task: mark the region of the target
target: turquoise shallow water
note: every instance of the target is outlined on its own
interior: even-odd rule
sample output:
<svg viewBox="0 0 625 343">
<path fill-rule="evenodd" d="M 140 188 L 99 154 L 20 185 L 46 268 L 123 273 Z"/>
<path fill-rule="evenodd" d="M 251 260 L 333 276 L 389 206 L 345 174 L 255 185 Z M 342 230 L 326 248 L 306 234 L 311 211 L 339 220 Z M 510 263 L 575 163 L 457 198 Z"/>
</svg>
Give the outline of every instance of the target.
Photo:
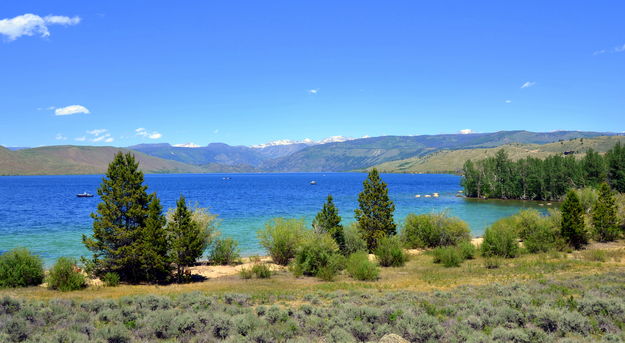
<svg viewBox="0 0 625 343">
<path fill-rule="evenodd" d="M 276 216 L 304 218 L 309 225 L 327 195 L 332 194 L 345 223 L 353 221 L 354 210 L 357 206 L 357 197 L 367 174 L 357 173 L 294 173 L 290 174 L 256 174 L 146 175 L 145 179 L 150 191 L 156 191 L 165 208 L 173 207 L 180 194 L 219 215 L 221 235 L 232 237 L 239 241 L 242 254 L 247 255 L 264 253 L 256 238 L 256 231 L 261 228 L 267 220 Z M 0 177 L 0 252 L 19 246 L 27 247 L 41 256 L 48 265 L 60 256 L 78 257 L 89 253 L 81 243 L 81 234 L 90 234 L 92 221 L 89 214 L 94 211 L 99 201 L 98 197 L 90 198 L 78 198 L 74 195 L 86 191 L 95 194 L 103 176 L 18 176 Z M 395 220 L 400 224 L 408 213 L 425 213 L 444 210 L 468 222 L 474 235 L 481 235 L 486 227 L 499 218 L 513 214 L 523 207 L 538 207 L 536 203 L 528 202 L 487 201 L 459 198 L 455 196 L 460 187 L 460 177 L 452 175 L 404 174 L 382 174 L 383 179 L 389 184 L 389 193 L 396 206 Z M 415 198 L 416 194 L 429 194 L 439 192 L 440 198 Z M 309 185 L 311 180 L 317 180 L 317 185 Z"/>
</svg>

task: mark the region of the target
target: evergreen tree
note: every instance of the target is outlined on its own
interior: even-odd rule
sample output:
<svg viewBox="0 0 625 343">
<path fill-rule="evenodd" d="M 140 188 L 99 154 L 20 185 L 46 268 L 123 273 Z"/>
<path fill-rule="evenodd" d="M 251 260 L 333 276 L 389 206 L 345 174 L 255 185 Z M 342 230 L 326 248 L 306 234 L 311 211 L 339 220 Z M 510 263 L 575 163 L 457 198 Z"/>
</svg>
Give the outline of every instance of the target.
<svg viewBox="0 0 625 343">
<path fill-rule="evenodd" d="M 569 190 L 561 207 L 562 216 L 561 231 L 561 235 L 567 242 L 571 246 L 576 249 L 579 249 L 589 242 L 585 228 L 583 213 L 584 215 L 584 209 L 575 191 L 573 190 Z"/>
<path fill-rule="evenodd" d="M 355 210 L 355 217 L 358 222 L 363 237 L 367 243 L 369 251 L 373 251 L 377 246 L 378 241 L 384 237 L 396 234 L 396 225 L 393 219 L 393 214 L 395 206 L 388 196 L 388 192 L 387 185 L 381 179 L 377 170 L 374 168 L 369 173 L 367 178 L 363 183 L 363 190 L 359 195 L 358 199 L 360 208 Z"/>
<path fill-rule="evenodd" d="M 166 221 L 160 201 L 155 194 L 151 194 L 148 209 L 148 214 L 140 247 L 140 255 L 142 258 L 142 269 L 145 274 L 145 279 L 151 283 L 156 283 L 165 281 L 171 276 L 171 258 L 168 254 L 169 250 L 169 241 L 167 236 Z"/>
<path fill-rule="evenodd" d="M 619 141 L 615 146 L 606 153 L 606 158 L 608 166 L 608 177 L 610 184 L 612 188 L 621 193 L 625 193 L 625 147 Z"/>
<path fill-rule="evenodd" d="M 195 221 L 193 221 L 191 212 L 188 208 L 184 197 L 180 196 L 175 210 L 170 221 L 167 224 L 167 229 L 170 242 L 170 254 L 172 261 L 176 266 L 177 276 L 178 282 L 182 281 L 184 270 L 185 268 L 194 264 L 199 257 L 201 257 L 206 247 L 206 240 L 205 233 Z"/>
<path fill-rule="evenodd" d="M 605 162 L 601 155 L 597 151 L 596 153 L 593 149 L 589 149 L 586 154 L 582 161 L 583 168 L 585 172 L 586 185 L 591 186 L 597 186 L 601 183 L 605 181 L 607 177 L 607 172 Z"/>
<path fill-rule="evenodd" d="M 142 281 L 145 274 L 141 269 L 142 265 L 139 245 L 143 242 L 142 235 L 148 215 L 149 198 L 146 192 L 147 187 L 143 185 L 144 178 L 132 153 L 124 154 L 118 151 L 110 165 L 97 193 L 103 201 L 98 204 L 96 213 L 90 214 L 93 219 L 93 236 L 89 237 L 83 235 L 83 242 L 88 249 L 93 252 L 93 257 L 88 264 L 96 275 L 102 275 L 108 272 L 114 272 L 118 274 L 121 280 L 132 282 Z"/>
<path fill-rule="evenodd" d="M 609 186 L 607 183 L 602 183 L 599 189 L 599 196 L 592 210 L 592 220 L 596 237 L 600 241 L 615 241 L 618 237 L 619 231 L 617 215 L 617 209 L 615 199 Z"/>
<path fill-rule="evenodd" d="M 341 223 L 341 218 L 338 213 L 338 209 L 334 205 L 332 196 L 328 195 L 326 203 L 324 203 L 322 210 L 318 213 L 313 221 L 312 225 L 315 232 L 320 234 L 329 233 L 338 245 L 341 251 L 344 251 L 345 247 L 345 240 L 343 230 Z"/>
</svg>

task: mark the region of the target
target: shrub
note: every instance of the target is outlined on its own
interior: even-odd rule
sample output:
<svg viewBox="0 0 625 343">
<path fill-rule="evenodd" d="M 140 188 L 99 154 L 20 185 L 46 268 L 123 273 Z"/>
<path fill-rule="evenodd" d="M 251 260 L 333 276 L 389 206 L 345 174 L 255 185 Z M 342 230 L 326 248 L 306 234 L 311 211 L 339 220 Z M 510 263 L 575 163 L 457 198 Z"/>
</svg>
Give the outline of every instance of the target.
<svg viewBox="0 0 625 343">
<path fill-rule="evenodd" d="M 252 278 L 254 274 L 252 270 L 252 268 L 242 268 L 239 272 L 239 276 L 243 279 L 250 279 Z"/>
<path fill-rule="evenodd" d="M 256 264 L 252 267 L 251 272 L 258 278 L 270 278 L 272 274 L 271 270 L 267 264 L 263 263 L 258 263 L 260 264 Z"/>
<path fill-rule="evenodd" d="M 294 267 L 296 274 L 302 274 L 312 276 L 317 276 L 318 271 L 322 268 L 328 266 L 333 255 L 337 254 L 339 250 L 338 246 L 332 237 L 328 234 L 315 234 L 311 233 L 306 238 L 298 250 L 295 259 Z"/>
<path fill-rule="evenodd" d="M 347 226 L 344 230 L 344 241 L 345 247 L 343 251 L 344 255 L 348 256 L 356 252 L 363 251 L 367 251 L 367 245 L 360 232 L 357 221 Z"/>
<path fill-rule="evenodd" d="M 508 258 L 512 258 L 517 256 L 519 251 L 517 236 L 512 228 L 508 227 L 502 221 L 498 221 L 488 228 L 485 232 L 483 241 L 481 245 L 481 254 L 486 257 L 496 256 Z"/>
<path fill-rule="evenodd" d="M 107 287 L 114 287 L 119 285 L 120 281 L 120 279 L 119 274 L 112 272 L 108 272 L 103 276 L 102 280 Z"/>
<path fill-rule="evenodd" d="M 463 241 L 470 240 L 470 231 L 467 223 L 455 217 L 450 217 L 444 212 L 442 213 L 424 214 L 420 215 L 410 214 L 406 217 L 404 227 L 401 233 L 401 238 L 407 248 L 433 248 L 443 246 L 456 245 Z"/>
<path fill-rule="evenodd" d="M 438 247 L 432 251 L 434 258 L 434 263 L 441 263 L 445 267 L 449 268 L 450 267 L 459 267 L 464 259 L 460 250 L 455 247 L 448 246 L 446 247 Z"/>
<path fill-rule="evenodd" d="M 59 290 L 63 292 L 77 290 L 86 287 L 86 280 L 84 275 L 79 271 L 75 260 L 70 258 L 62 257 L 57 260 L 55 265 L 50 270 L 47 282 L 50 289 Z"/>
<path fill-rule="evenodd" d="M 477 253 L 477 249 L 475 245 L 471 242 L 470 241 L 466 241 L 459 244 L 458 247 L 460 254 L 464 260 L 470 259 L 474 259 L 475 258 Z"/>
<path fill-rule="evenodd" d="M 265 224 L 265 229 L 258 231 L 258 237 L 261 244 L 269 253 L 276 264 L 287 265 L 291 259 L 295 256 L 296 252 L 302 241 L 306 231 L 304 221 L 295 219 L 276 218 Z"/>
<path fill-rule="evenodd" d="M 380 240 L 375 250 L 375 254 L 380 265 L 384 267 L 390 267 L 388 266 L 396 267 L 403 266 L 408 258 L 407 254 L 404 251 L 401 242 L 397 236 L 390 237 L 385 237 Z"/>
<path fill-rule="evenodd" d="M 17 248 L 0 255 L 0 288 L 7 287 L 22 287 L 38 285 L 42 283 L 44 278 L 44 273 L 42 260 L 39 257 L 32 254 L 25 248 Z"/>
<path fill-rule="evenodd" d="M 368 254 L 365 252 L 357 252 L 352 254 L 348 257 L 346 269 L 348 274 L 353 278 L 360 280 L 374 280 L 378 279 L 379 273 L 379 269 L 373 262 L 369 261 Z"/>
<path fill-rule="evenodd" d="M 559 223 L 556 225 L 557 218 L 552 218 L 549 216 L 544 216 L 536 210 L 532 209 L 523 210 L 512 216 L 501 220 L 498 225 L 508 227 L 518 235 L 524 241 L 524 245 L 528 252 L 533 253 L 546 252 L 555 248 L 559 232 Z"/>
<path fill-rule="evenodd" d="M 226 238 L 224 239 L 217 239 L 212 247 L 209 259 L 213 263 L 221 265 L 227 265 L 232 264 L 239 259 L 240 255 L 239 256 L 238 242 L 231 238 Z"/>
</svg>

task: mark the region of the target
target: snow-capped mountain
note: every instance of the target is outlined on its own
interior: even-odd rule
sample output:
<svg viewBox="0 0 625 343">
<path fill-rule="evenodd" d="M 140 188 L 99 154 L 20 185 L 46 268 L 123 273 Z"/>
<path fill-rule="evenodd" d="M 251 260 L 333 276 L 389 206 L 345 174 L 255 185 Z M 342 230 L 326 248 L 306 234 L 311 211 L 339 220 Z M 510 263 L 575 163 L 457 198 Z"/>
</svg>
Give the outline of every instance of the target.
<svg viewBox="0 0 625 343">
<path fill-rule="evenodd" d="M 277 146 L 294 145 L 304 145 L 308 146 L 322 144 L 338 142 L 344 142 L 355 138 L 351 138 L 342 136 L 333 136 L 317 141 L 307 138 L 303 140 L 298 141 L 285 139 L 281 140 L 277 140 L 262 144 L 249 146 L 252 148 L 263 149 L 269 147 Z"/>
</svg>

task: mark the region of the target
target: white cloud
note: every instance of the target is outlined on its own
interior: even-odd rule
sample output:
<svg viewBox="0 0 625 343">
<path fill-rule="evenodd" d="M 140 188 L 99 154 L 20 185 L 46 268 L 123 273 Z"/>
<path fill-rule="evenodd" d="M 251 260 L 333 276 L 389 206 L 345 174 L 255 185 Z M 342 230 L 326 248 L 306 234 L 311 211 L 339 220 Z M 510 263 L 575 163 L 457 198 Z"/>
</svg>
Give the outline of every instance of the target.
<svg viewBox="0 0 625 343">
<path fill-rule="evenodd" d="M 137 136 L 140 136 L 145 137 L 151 139 L 158 139 L 162 137 L 162 134 L 156 131 L 149 132 L 149 131 L 144 128 L 137 128 L 135 131 Z"/>
<path fill-rule="evenodd" d="M 524 83 L 520 88 L 522 89 L 531 87 L 537 84 L 535 83 L 537 82 L 534 82 L 528 81 Z"/>
<path fill-rule="evenodd" d="M 42 37 L 46 37 L 51 36 L 47 25 L 75 25 L 82 21 L 80 17 L 55 16 L 51 15 L 44 17 L 28 13 L 12 18 L 8 18 L 0 20 L 0 34 L 7 36 L 9 41 L 12 41 L 22 36 L 28 36 L 39 35 Z"/>
<path fill-rule="evenodd" d="M 94 129 L 92 130 L 86 131 L 86 133 L 95 136 L 99 136 L 103 134 L 108 132 L 108 130 L 106 129 Z"/>
<path fill-rule="evenodd" d="M 505 100 L 505 103 L 509 104 L 513 102 L 510 100 Z"/>
<path fill-rule="evenodd" d="M 199 148 L 200 146 L 200 145 L 190 142 L 188 143 L 175 144 L 172 146 L 177 147 L 195 148 Z"/>
<path fill-rule="evenodd" d="M 75 138 L 75 141 L 83 142 L 86 141 L 86 137 L 84 136 L 80 137 Z"/>
<path fill-rule="evenodd" d="M 319 91 L 319 89 L 312 89 L 308 90 L 308 93 L 313 94 L 313 95 L 318 93 Z"/>
<path fill-rule="evenodd" d="M 617 46 L 610 49 L 603 49 L 593 52 L 593 55 L 599 55 L 607 53 L 617 53 L 624 52 L 625 50 L 625 44 L 619 46 Z"/>
<path fill-rule="evenodd" d="M 463 129 L 458 131 L 460 132 L 458 133 L 463 134 L 471 134 L 475 132 L 471 129 Z"/>
<path fill-rule="evenodd" d="M 60 116 L 66 115 L 81 114 L 79 113 L 89 114 L 90 112 L 87 108 L 81 105 L 71 105 L 64 107 L 55 109 L 55 115 Z"/>
<path fill-rule="evenodd" d="M 68 138 L 62 134 L 58 133 L 55 137 L 56 140 L 67 140 Z"/>
<path fill-rule="evenodd" d="M 101 142 L 110 143 L 114 141 L 114 139 L 108 131 L 107 129 L 93 129 L 85 132 L 93 137 L 89 140 L 92 142 Z M 80 141 L 84 141 L 84 138 L 83 140 L 75 139 Z"/>
</svg>

